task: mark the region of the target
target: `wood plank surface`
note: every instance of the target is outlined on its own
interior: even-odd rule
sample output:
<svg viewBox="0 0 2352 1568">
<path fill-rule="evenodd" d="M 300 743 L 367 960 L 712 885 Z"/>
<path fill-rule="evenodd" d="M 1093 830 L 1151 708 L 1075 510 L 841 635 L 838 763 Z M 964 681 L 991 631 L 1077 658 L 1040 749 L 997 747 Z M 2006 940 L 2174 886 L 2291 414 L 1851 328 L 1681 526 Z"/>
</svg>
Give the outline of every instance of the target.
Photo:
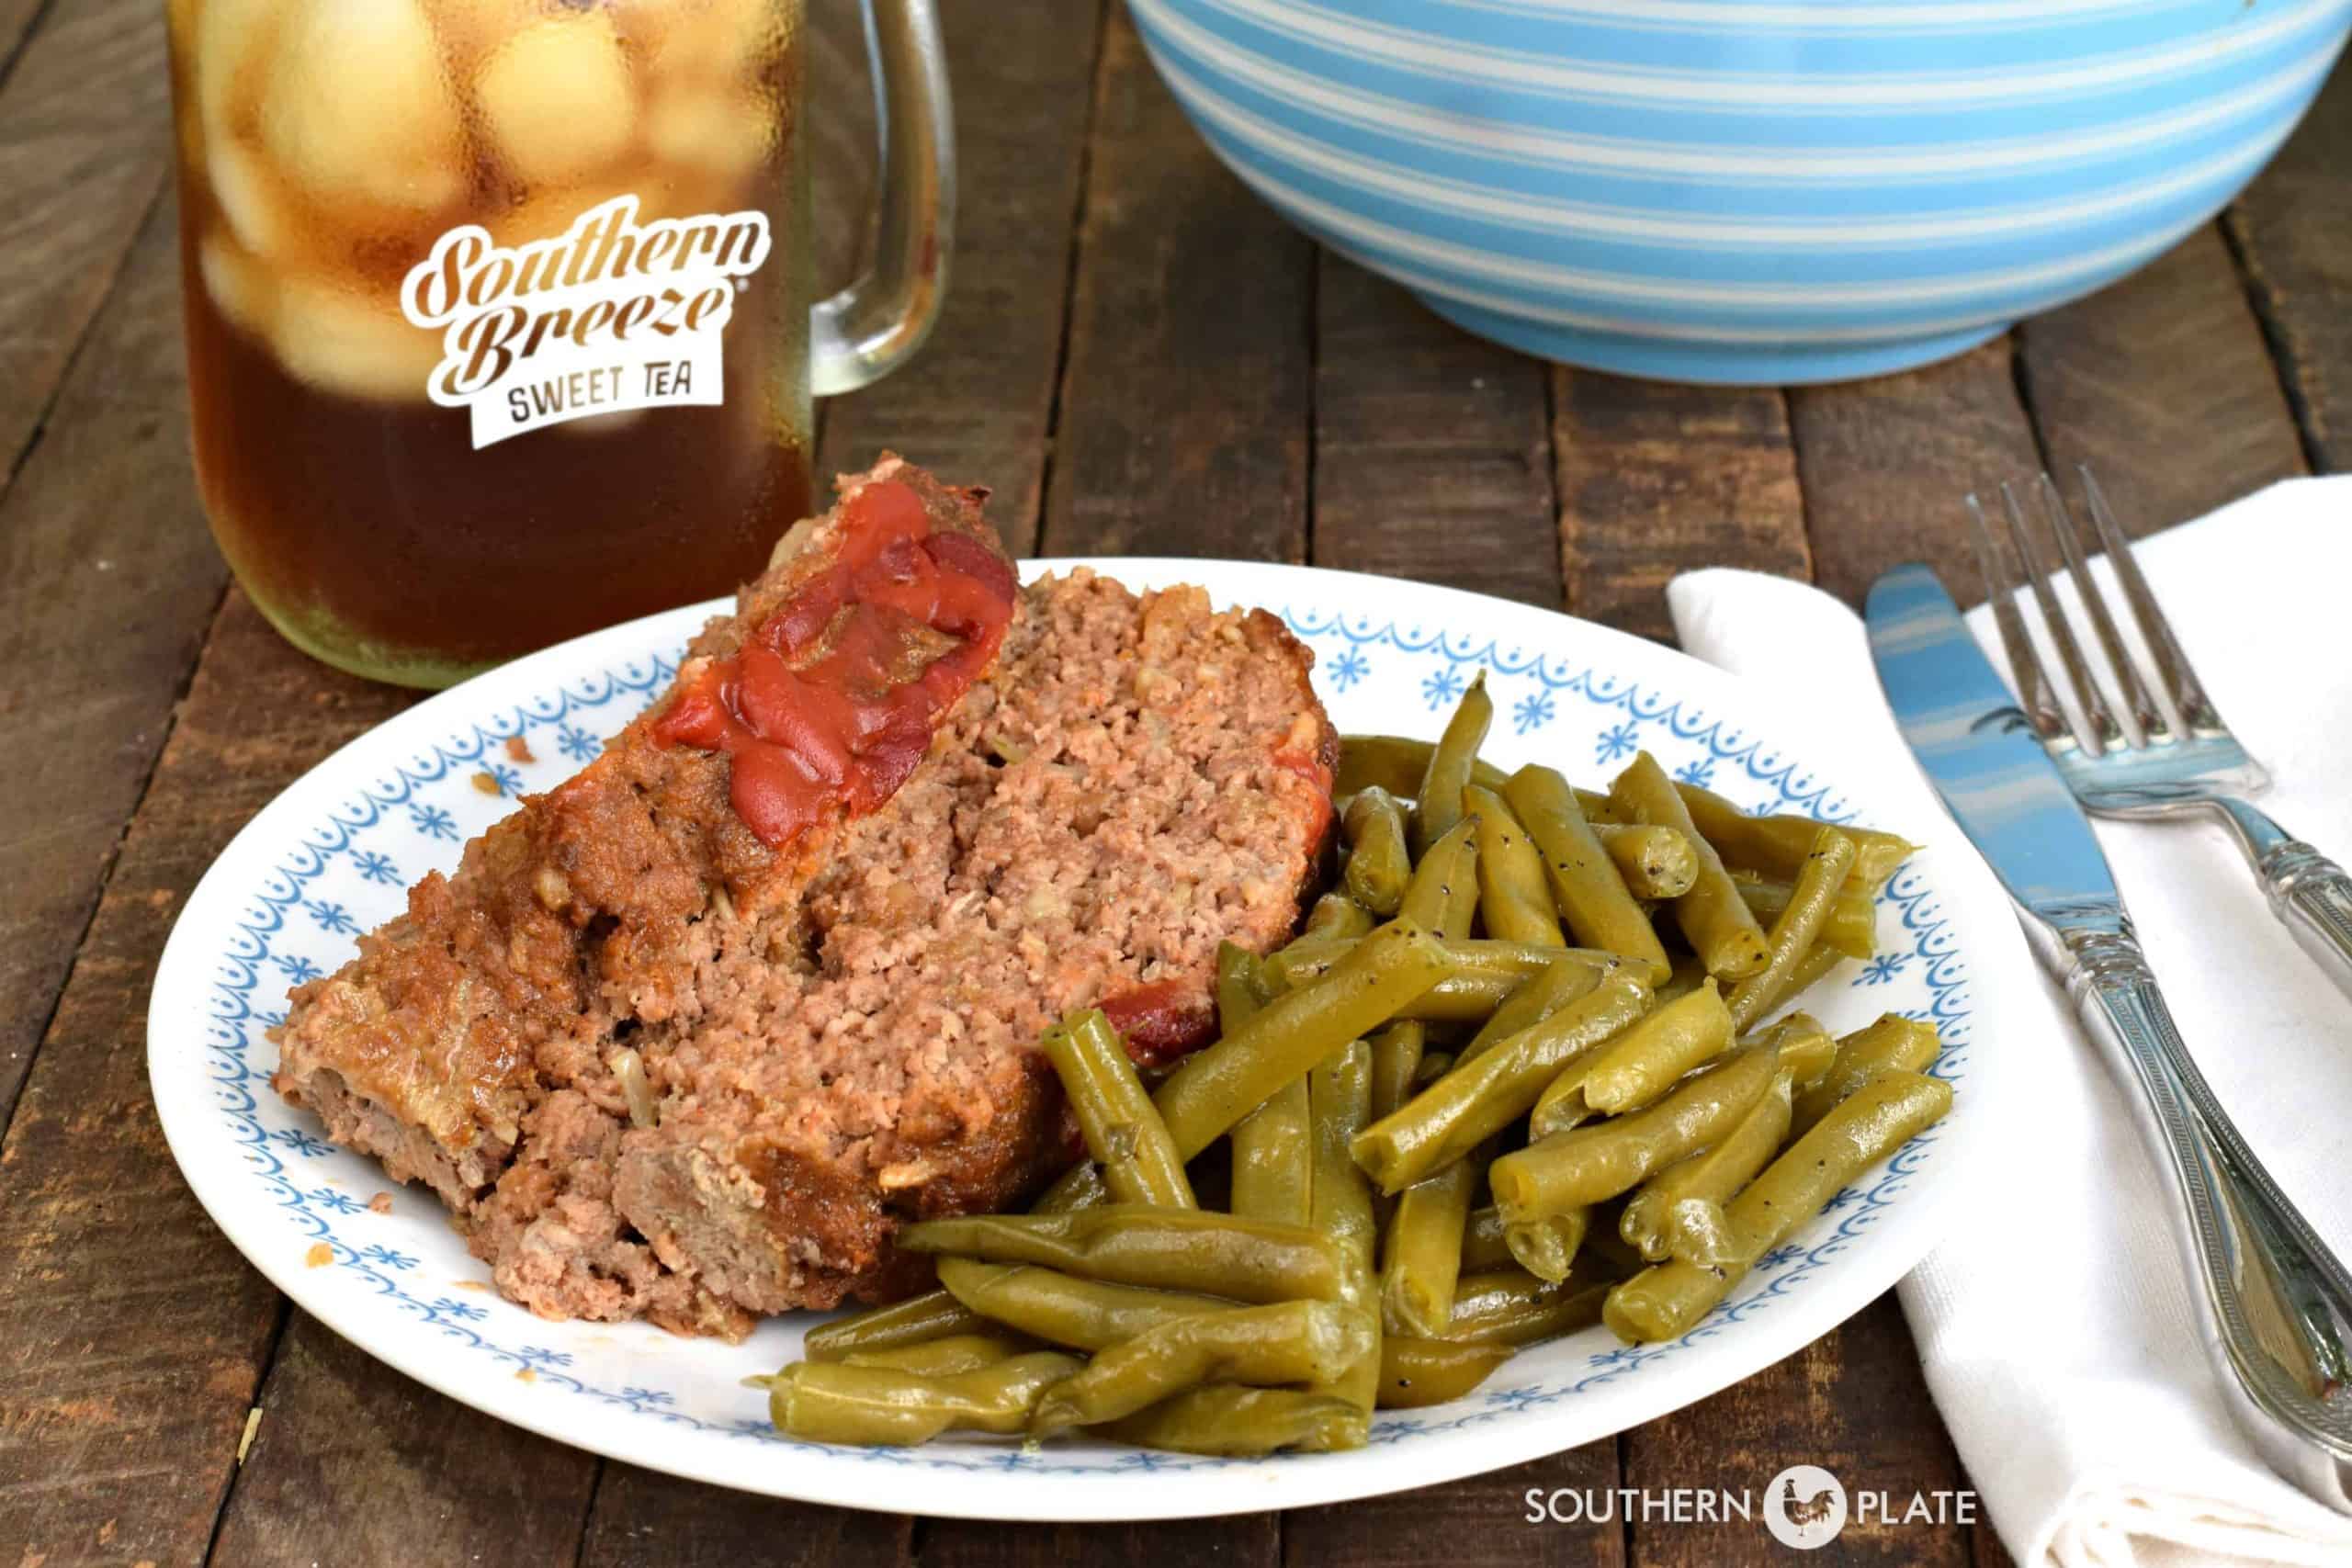
<svg viewBox="0 0 2352 1568">
<path fill-rule="evenodd" d="M 1319 252 L 1316 309 L 1312 559 L 1317 564 L 1467 589 L 1558 609 L 1562 603 L 1559 555 L 1553 532 L 1553 495 L 1544 367 L 1471 335 L 1428 311 L 1398 287 L 1342 258 Z"/>
<path fill-rule="evenodd" d="M 331 674 L 292 649 L 233 591 L 214 623 L 202 661 L 107 885 L 0 1151 L 0 1517 L 18 1554 L 50 1567 L 148 1561 L 167 1568 L 202 1562 L 282 1308 L 276 1294 L 211 1226 L 169 1155 L 151 1100 L 145 1066 L 145 1014 L 153 969 L 181 902 L 236 829 L 318 758 L 407 705 L 408 694 Z"/>
<path fill-rule="evenodd" d="M 1123 8 L 1108 20 L 1052 467 L 1046 481 L 1042 553 L 1165 554 L 1297 561 L 1305 558 L 1314 248 L 1215 161 L 1152 72 Z"/>
<path fill-rule="evenodd" d="M 2022 324 L 2017 332 L 2023 394 L 2051 469 L 2073 495 L 2077 464 L 2090 464 L 2129 532 L 2144 534 L 2188 520 L 2304 468 L 2301 446 L 2272 361 L 2222 232 L 2208 224 L 2141 272 L 2098 294 Z"/>
<path fill-rule="evenodd" d="M 1102 0 L 1034 0 L 1021 6 L 987 9 L 948 7 L 942 17 L 956 98 L 962 189 L 948 293 L 933 334 L 903 368 L 865 389 L 830 401 L 818 468 L 820 477 L 864 468 L 885 445 L 956 481 L 985 483 L 996 491 L 989 513 L 1016 550 L 1034 548 L 1065 321 L 1065 288 L 1092 103 Z"/>
<path fill-rule="evenodd" d="M 297 1310 L 257 1399 L 262 1415 L 221 1521 L 211 1561 L 245 1568 L 295 1567 L 331 1558 L 338 1568 L 402 1568 L 481 1562 L 566 1568 L 576 1562 L 597 1462 L 594 1456 L 518 1429 L 445 1398 L 390 1369 Z"/>
<path fill-rule="evenodd" d="M 167 203 L 150 215 L 130 269 L 58 397 L 52 430 L 0 500 L 0 657 L 10 675 L 0 706 L 0 820 L 12 826 L 0 839 L 0 1125 L 23 1082 L 134 806 L 139 802 L 226 577 L 193 493 L 187 460 L 175 235 Z"/>
<path fill-rule="evenodd" d="M 1726 565 L 1805 577 L 1810 565 L 1786 407 L 1778 390 L 1669 386 L 1558 367 L 1553 373 L 1554 441 L 1567 607 L 1571 613 L 1646 636 L 1670 634 L 1662 590 L 1672 576 L 1696 566 Z"/>
<path fill-rule="evenodd" d="M 162 188 L 170 154 L 163 7 L 153 0 L 59 0 L 42 13 L 0 90 L 0 488 L 15 473 L 41 426 L 67 364 L 112 286 L 134 237 Z"/>
<path fill-rule="evenodd" d="M 1817 584 L 1856 606 L 1871 581 L 1893 565 L 1917 558 L 1935 567 L 1962 604 L 1982 601 L 1982 575 L 1965 531 L 1962 496 L 2037 470 L 2041 458 L 2017 393 L 2011 343 L 2004 337 L 1938 365 L 1912 372 L 1847 385 L 1791 389 L 1788 397 Z"/>
<path fill-rule="evenodd" d="M 919 1522 L 908 1517 L 805 1504 L 717 1489 L 616 1462 L 605 1463 L 579 1555 L 580 1568 L 623 1568 L 639 1563 L 666 1568 L 885 1568 L 910 1561 L 911 1536 Z"/>
<path fill-rule="evenodd" d="M 1556 1455 L 1447 1484 L 1366 1498 L 1322 1508 L 1295 1510 L 1284 1515 L 1284 1568 L 1616 1568 L 1626 1561 L 1624 1530 L 1612 1516 L 1596 1523 L 1589 1514 L 1615 1506 L 1609 1495 L 1620 1484 L 1618 1442 L 1610 1438 Z"/>
<path fill-rule="evenodd" d="M 2275 160 L 2231 208 L 2226 221 L 2245 263 L 2273 355 L 2300 420 L 2309 461 L 2321 469 L 2338 472 L 2352 466 L 2352 72 L 2339 67 L 2324 86 L 2312 111 Z"/>
</svg>

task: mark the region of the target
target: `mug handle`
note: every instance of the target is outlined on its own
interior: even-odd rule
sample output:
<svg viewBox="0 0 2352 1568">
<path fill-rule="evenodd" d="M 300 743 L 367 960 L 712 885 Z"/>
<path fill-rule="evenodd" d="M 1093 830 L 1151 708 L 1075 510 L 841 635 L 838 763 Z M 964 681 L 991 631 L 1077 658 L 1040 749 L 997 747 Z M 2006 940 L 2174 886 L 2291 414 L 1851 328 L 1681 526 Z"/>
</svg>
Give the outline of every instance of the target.
<svg viewBox="0 0 2352 1568">
<path fill-rule="evenodd" d="M 854 390 L 882 377 L 919 347 L 933 325 L 948 278 L 956 192 L 956 170 L 952 109 L 937 18 L 932 0 L 865 0 L 868 50 L 874 64 L 881 142 L 881 163 L 874 217 L 874 261 L 865 274 L 811 310 L 810 390 L 820 398 Z"/>
</svg>

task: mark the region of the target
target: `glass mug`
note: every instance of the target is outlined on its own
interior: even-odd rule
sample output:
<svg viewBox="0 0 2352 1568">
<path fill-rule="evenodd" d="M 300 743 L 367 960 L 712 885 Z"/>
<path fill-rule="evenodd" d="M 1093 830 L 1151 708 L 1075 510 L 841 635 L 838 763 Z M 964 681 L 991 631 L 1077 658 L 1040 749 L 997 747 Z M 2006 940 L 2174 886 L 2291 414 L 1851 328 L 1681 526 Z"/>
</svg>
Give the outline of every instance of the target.
<svg viewBox="0 0 2352 1568">
<path fill-rule="evenodd" d="M 785 527 L 811 510 L 811 400 L 871 381 L 918 346 L 944 288 L 954 176 L 946 86 L 931 0 L 866 0 L 885 135 L 873 270 L 812 310 L 803 0 L 170 0 L 189 389 L 198 485 L 216 539 L 249 595 L 291 642 L 329 663 L 387 682 L 437 686 L 572 634 L 730 590 L 759 570 Z"/>
</svg>

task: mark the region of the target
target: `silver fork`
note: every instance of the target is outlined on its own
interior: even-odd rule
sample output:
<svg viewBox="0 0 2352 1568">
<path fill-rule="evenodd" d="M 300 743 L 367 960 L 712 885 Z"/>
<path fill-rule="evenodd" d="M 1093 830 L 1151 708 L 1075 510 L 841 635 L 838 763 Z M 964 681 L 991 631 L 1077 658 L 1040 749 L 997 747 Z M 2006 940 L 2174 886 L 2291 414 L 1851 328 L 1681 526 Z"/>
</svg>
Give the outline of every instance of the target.
<svg viewBox="0 0 2352 1568">
<path fill-rule="evenodd" d="M 2224 725 L 2154 599 L 2090 469 L 2079 468 L 2087 510 L 2149 654 L 2145 668 L 2128 650 L 2104 593 L 2089 571 L 2075 519 L 2047 472 L 2034 484 L 2041 513 L 2098 640 L 2115 675 L 2132 724 L 2125 728 L 2086 661 L 2014 489 L 2005 481 L 1999 491 L 2009 531 L 2043 621 L 2088 727 L 2078 732 L 2027 630 L 2017 599 L 2018 586 L 1975 495 L 1967 496 L 1996 619 L 2031 725 L 2079 801 L 2093 813 L 2121 818 L 2192 814 L 2217 818 L 2231 829 L 2278 918 L 2340 987 L 2352 995 L 2352 880 L 2336 863 L 2240 796 L 2267 787 L 2269 776 Z M 2154 698 L 2158 690 L 2178 716 L 2177 725 Z"/>
</svg>

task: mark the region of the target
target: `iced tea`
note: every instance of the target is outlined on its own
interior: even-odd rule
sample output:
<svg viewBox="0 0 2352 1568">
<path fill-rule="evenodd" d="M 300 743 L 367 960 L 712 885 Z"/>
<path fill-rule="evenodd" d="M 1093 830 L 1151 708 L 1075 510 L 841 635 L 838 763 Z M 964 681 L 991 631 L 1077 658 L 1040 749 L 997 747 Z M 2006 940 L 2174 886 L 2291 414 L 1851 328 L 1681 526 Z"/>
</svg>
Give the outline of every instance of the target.
<svg viewBox="0 0 2352 1568">
<path fill-rule="evenodd" d="M 190 389 L 198 484 L 217 538 L 248 592 L 287 637 L 321 659 L 386 680 L 435 685 L 565 636 L 729 590 L 757 570 L 784 525 L 809 510 L 809 309 L 801 0 L 171 0 Z"/>
</svg>

